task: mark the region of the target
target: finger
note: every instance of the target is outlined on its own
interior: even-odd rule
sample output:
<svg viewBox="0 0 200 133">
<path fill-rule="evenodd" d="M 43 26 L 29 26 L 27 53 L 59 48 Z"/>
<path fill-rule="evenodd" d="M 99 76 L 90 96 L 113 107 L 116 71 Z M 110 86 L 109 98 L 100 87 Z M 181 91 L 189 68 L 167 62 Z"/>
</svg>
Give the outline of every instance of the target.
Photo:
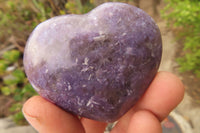
<svg viewBox="0 0 200 133">
<path fill-rule="evenodd" d="M 23 109 L 24 116 L 25 116 L 27 120 L 38 132 L 43 133 L 67 133 L 65 132 L 72 133 L 84 133 L 84 129 L 79 120 L 76 116 L 72 115 L 71 114 L 64 111 L 58 107 L 39 96 L 35 96 L 31 98 L 24 104 Z"/>
<path fill-rule="evenodd" d="M 141 110 L 141 111 L 136 112 L 132 117 L 129 124 L 127 133 L 162 133 L 162 130 L 160 122 L 155 115 L 150 112 L 145 110 Z"/>
<path fill-rule="evenodd" d="M 182 83 L 178 77 L 168 72 L 159 72 L 155 79 L 152 83 L 147 91 L 142 98 L 138 103 L 136 106 L 137 109 L 144 109 L 148 110 L 156 115 L 159 120 L 161 121 L 166 117 L 167 117 L 170 112 L 181 102 L 184 96 L 184 87 Z"/>
<path fill-rule="evenodd" d="M 81 118 L 82 126 L 83 124 L 86 133 L 103 133 L 107 125 L 107 123 L 97 121 L 85 118 Z"/>
<path fill-rule="evenodd" d="M 132 116 L 136 111 L 141 110 L 147 110 L 151 112 L 161 121 L 172 111 L 172 109 L 176 107 L 180 102 L 183 98 L 184 92 L 184 88 L 182 83 L 179 78 L 172 74 L 168 72 L 158 72 L 151 84 L 143 96 L 134 107 L 130 110 L 121 118 L 120 119 L 116 125 L 113 130 L 113 133 L 117 133 L 116 131 L 121 130 L 119 131 L 123 132 L 127 131 L 127 126 L 129 123 Z"/>
</svg>

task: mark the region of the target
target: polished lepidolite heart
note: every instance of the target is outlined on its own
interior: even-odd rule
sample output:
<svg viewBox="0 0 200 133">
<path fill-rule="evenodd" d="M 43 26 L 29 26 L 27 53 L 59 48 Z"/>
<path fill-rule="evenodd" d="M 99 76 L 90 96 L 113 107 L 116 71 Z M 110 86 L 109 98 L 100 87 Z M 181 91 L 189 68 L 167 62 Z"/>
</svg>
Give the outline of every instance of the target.
<svg viewBox="0 0 200 133">
<path fill-rule="evenodd" d="M 108 122 L 115 121 L 129 110 L 143 94 L 153 79 L 158 69 L 160 63 L 162 50 L 162 44 L 160 32 L 158 27 L 149 15 L 140 9 L 127 4 L 114 2 L 115 3 L 105 3 L 99 6 L 88 13 L 83 15 L 65 15 L 52 18 L 42 23 L 35 28 L 28 41 L 25 49 L 24 58 L 24 65 L 26 73 L 30 82 L 35 89 L 41 96 L 67 111 L 80 116 L 100 121 Z"/>
</svg>

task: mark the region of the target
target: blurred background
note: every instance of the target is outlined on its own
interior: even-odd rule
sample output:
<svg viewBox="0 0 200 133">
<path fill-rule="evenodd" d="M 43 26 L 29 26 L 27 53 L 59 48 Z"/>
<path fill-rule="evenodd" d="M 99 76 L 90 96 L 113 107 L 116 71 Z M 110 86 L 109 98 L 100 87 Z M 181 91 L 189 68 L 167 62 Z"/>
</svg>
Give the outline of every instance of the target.
<svg viewBox="0 0 200 133">
<path fill-rule="evenodd" d="M 0 0 L 0 133 L 37 133 L 27 124 L 21 111 L 23 103 L 32 96 L 37 94 L 29 83 L 25 75 L 23 65 L 23 52 L 27 39 L 34 28 L 40 23 L 54 16 L 66 14 L 81 14 L 89 12 L 92 9 L 102 3 L 110 1 L 108 0 Z M 158 25 L 161 31 L 163 42 L 163 55 L 160 70 L 169 71 L 179 76 L 183 82 L 186 89 L 184 101 L 162 122 L 163 129 L 163 133 L 200 133 L 200 49 L 200 0 L 114 0 L 116 1 L 128 3 L 136 6 L 142 9 L 152 16 Z M 106 132 L 109 132 L 110 128 L 109 126 Z"/>
</svg>

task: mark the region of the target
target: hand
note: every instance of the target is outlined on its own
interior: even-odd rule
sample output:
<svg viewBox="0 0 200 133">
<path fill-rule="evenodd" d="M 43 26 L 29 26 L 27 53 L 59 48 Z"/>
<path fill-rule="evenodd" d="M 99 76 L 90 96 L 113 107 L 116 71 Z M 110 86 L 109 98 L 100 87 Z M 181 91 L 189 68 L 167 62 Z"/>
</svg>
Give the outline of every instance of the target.
<svg viewBox="0 0 200 133">
<path fill-rule="evenodd" d="M 180 103 L 183 98 L 184 92 L 184 88 L 182 82 L 174 75 L 170 73 L 166 72 L 159 72 L 156 76 L 151 84 L 143 96 L 133 108 L 118 120 L 118 122 L 112 130 L 111 133 L 161 133 L 162 131 L 161 125 L 160 123 L 163 119 L 167 117 L 170 112 Z M 25 103 L 23 107 L 23 112 L 26 118 L 29 122 L 38 132 L 43 133 L 103 133 L 107 124 L 107 123 L 100 122 L 84 118 L 79 119 L 77 116 L 71 114 L 64 111 L 58 107 L 39 96 L 34 96 Z"/>
</svg>

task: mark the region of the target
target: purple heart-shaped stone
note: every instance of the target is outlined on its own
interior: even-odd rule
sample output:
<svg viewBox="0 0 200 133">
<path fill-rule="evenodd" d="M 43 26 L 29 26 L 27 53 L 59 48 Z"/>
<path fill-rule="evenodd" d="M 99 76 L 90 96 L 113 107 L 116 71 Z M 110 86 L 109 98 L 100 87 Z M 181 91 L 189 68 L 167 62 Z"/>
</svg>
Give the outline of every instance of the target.
<svg viewBox="0 0 200 133">
<path fill-rule="evenodd" d="M 24 65 L 26 73 L 30 82 L 35 89 L 41 96 L 67 111 L 80 116 L 100 121 L 109 122 L 115 121 L 127 112 L 138 100 L 143 94 L 148 87 L 157 72 L 160 63 L 162 51 L 162 46 L 161 35 L 158 27 L 150 16 L 140 9 L 124 3 L 113 2 L 115 3 L 105 3 L 99 6 L 88 13 L 83 15 L 64 15 L 52 18 L 38 25 L 31 35 L 27 43 L 24 54 Z"/>
</svg>

